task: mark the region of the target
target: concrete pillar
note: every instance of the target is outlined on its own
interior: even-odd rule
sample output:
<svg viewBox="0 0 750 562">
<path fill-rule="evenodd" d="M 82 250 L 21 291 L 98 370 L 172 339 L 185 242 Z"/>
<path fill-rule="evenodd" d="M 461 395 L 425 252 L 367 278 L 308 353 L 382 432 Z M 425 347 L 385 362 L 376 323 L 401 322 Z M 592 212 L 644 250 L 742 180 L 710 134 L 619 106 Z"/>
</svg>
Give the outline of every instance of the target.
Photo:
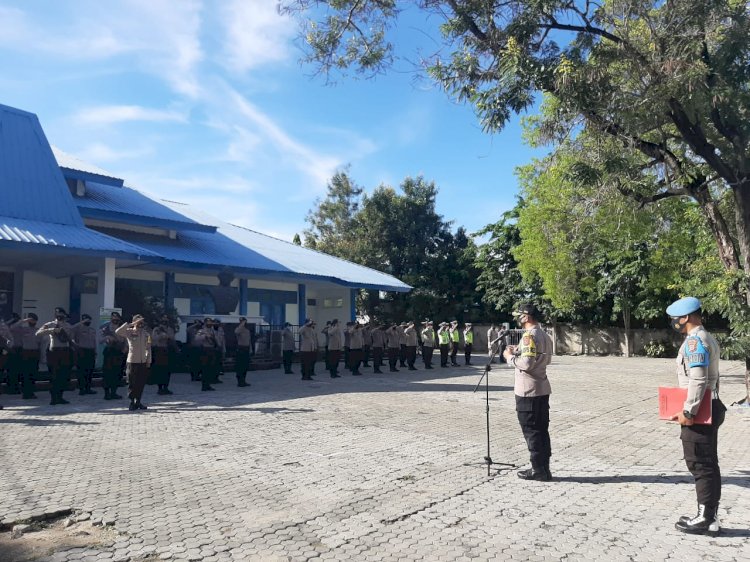
<svg viewBox="0 0 750 562">
<path fill-rule="evenodd" d="M 238 279 L 239 287 L 239 312 L 240 316 L 247 316 L 247 306 L 248 286 L 247 279 L 243 278 Z"/>
<path fill-rule="evenodd" d="M 164 277 L 164 294 L 165 306 L 168 308 L 174 308 L 175 288 L 175 274 L 171 272 L 165 272 Z"/>
<path fill-rule="evenodd" d="M 106 308 L 115 308 L 115 282 L 116 258 L 105 258 L 98 272 L 98 296 L 101 307 Z"/>
<path fill-rule="evenodd" d="M 303 284 L 298 284 L 298 325 L 302 326 L 307 318 L 306 313 L 306 286 Z"/>
</svg>

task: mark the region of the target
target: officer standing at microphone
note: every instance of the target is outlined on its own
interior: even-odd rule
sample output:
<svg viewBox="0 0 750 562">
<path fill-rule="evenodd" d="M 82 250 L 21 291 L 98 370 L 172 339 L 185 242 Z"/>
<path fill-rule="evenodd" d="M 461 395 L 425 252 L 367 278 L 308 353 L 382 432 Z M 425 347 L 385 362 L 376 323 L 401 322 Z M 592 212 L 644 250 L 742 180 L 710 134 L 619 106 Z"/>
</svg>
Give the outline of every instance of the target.
<svg viewBox="0 0 750 562">
<path fill-rule="evenodd" d="M 517 472 L 518 477 L 525 480 L 551 481 L 552 477 L 550 469 L 551 445 L 549 433 L 549 398 L 551 387 L 545 370 L 551 360 L 552 350 L 552 342 L 539 323 L 540 313 L 533 304 L 527 303 L 519 306 L 512 314 L 524 331 L 518 346 L 508 346 L 504 352 L 504 356 L 509 365 L 515 367 L 515 381 L 514 388 L 517 416 L 530 453 L 531 468 Z"/>
<path fill-rule="evenodd" d="M 687 388 L 687 396 L 682 412 L 671 418 L 681 425 L 681 436 L 685 462 L 695 481 L 698 509 L 694 517 L 682 516 L 675 525 L 676 529 L 685 533 L 716 536 L 721 531 L 717 515 L 721 493 L 721 476 L 718 458 L 718 430 L 724 420 L 726 408 L 718 397 L 720 348 L 716 340 L 702 325 L 701 301 L 694 297 L 685 297 L 671 304 L 666 311 L 671 318 L 672 328 L 687 337 L 678 352 L 677 363 L 678 384 L 682 388 Z M 710 390 L 712 394 L 712 424 L 695 424 L 694 419 L 706 390 Z"/>
</svg>

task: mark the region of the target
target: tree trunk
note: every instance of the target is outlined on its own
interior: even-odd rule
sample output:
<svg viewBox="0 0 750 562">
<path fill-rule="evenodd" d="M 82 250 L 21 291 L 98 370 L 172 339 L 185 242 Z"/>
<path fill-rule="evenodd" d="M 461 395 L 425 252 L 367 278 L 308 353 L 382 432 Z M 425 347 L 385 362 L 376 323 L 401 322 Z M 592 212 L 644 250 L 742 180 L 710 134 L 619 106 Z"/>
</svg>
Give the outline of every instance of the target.
<svg viewBox="0 0 750 562">
<path fill-rule="evenodd" d="M 624 330 L 626 350 L 625 351 L 625 357 L 632 357 L 631 326 L 631 312 L 629 303 L 624 303 L 622 308 Z"/>
</svg>

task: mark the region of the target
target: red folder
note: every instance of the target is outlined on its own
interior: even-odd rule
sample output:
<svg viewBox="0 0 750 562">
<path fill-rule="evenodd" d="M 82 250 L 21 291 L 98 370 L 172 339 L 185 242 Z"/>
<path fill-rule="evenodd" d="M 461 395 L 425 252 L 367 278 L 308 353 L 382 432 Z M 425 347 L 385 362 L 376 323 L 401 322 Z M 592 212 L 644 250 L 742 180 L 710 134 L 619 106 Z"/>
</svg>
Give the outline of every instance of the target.
<svg viewBox="0 0 750 562">
<path fill-rule="evenodd" d="M 684 407 L 684 403 L 687 397 L 687 388 L 673 387 L 658 387 L 659 405 L 659 418 L 669 420 L 675 415 L 683 411 Z M 707 388 L 698 410 L 694 418 L 694 423 L 699 424 L 712 424 L 712 391 Z"/>
</svg>

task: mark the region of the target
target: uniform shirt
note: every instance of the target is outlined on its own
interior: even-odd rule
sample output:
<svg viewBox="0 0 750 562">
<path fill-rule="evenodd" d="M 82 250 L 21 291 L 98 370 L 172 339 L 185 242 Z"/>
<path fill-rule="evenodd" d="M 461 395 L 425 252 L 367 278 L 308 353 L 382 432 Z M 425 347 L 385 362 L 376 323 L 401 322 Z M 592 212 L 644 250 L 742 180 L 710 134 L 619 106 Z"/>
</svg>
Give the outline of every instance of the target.
<svg viewBox="0 0 750 562">
<path fill-rule="evenodd" d="M 90 325 L 86 326 L 83 322 L 79 322 L 72 327 L 73 335 L 73 340 L 79 348 L 91 350 L 96 349 L 97 343 L 97 336 L 96 329 Z"/>
<path fill-rule="evenodd" d="M 386 331 L 387 339 L 387 344 L 388 348 L 400 348 L 400 330 L 396 327 L 391 327 Z"/>
<path fill-rule="evenodd" d="M 457 327 L 453 328 L 450 328 L 450 337 L 451 341 L 455 343 L 459 343 L 460 342 L 460 338 L 459 331 Z"/>
<path fill-rule="evenodd" d="M 289 327 L 285 327 L 282 332 L 282 351 L 293 351 L 295 348 L 295 343 L 294 336 L 291 329 Z"/>
<path fill-rule="evenodd" d="M 15 322 L 10 328 L 10 334 L 12 335 L 13 347 L 25 350 L 39 350 L 42 344 L 42 337 L 36 335 L 37 330 L 34 326 L 33 329 L 27 322 Z"/>
<path fill-rule="evenodd" d="M 372 330 L 368 327 L 364 327 L 362 330 L 363 334 L 364 346 L 368 347 L 372 346 Z"/>
<path fill-rule="evenodd" d="M 398 326 L 396 329 L 398 334 L 399 340 L 399 345 L 407 345 L 406 340 L 407 340 L 406 335 L 406 333 L 404 327 Z"/>
<path fill-rule="evenodd" d="M 100 334 L 106 346 L 119 351 L 124 352 L 126 351 L 127 342 L 125 338 L 117 334 L 117 327 L 110 322 L 107 322 L 100 330 Z"/>
<path fill-rule="evenodd" d="M 145 327 L 136 328 L 130 323 L 125 323 L 116 330 L 116 334 L 122 337 L 125 337 L 128 345 L 127 363 L 136 364 L 143 364 L 150 365 L 152 357 L 152 341 L 150 332 Z"/>
<path fill-rule="evenodd" d="M 218 347 L 221 349 L 222 353 L 226 353 L 226 339 L 225 332 L 223 326 L 219 326 L 214 328 L 214 330 Z"/>
<path fill-rule="evenodd" d="M 47 344 L 49 350 L 62 349 L 66 349 L 70 348 L 70 343 L 73 338 L 72 327 L 66 322 L 51 321 L 45 324 L 36 332 L 36 336 L 47 336 L 48 340 Z"/>
<path fill-rule="evenodd" d="M 328 339 L 328 349 L 335 351 L 341 350 L 343 345 L 343 335 L 340 326 L 337 324 L 331 326 L 327 329 Z"/>
<path fill-rule="evenodd" d="M 206 327 L 204 326 L 196 331 L 193 337 L 192 343 L 195 347 L 211 349 L 218 349 L 218 343 L 216 337 L 216 333 L 213 329 L 213 327 Z"/>
<path fill-rule="evenodd" d="M 349 347 L 350 349 L 350 344 L 351 336 L 349 328 L 348 328 L 343 331 L 344 340 L 344 347 L 348 349 Z"/>
<path fill-rule="evenodd" d="M 417 347 L 417 334 L 416 330 L 414 326 L 407 326 L 404 331 L 405 331 L 406 341 L 406 346 L 411 347 Z"/>
<path fill-rule="evenodd" d="M 234 332 L 236 337 L 237 345 L 241 347 L 249 347 L 251 343 L 251 334 L 249 329 L 245 326 L 240 325 L 235 328 Z"/>
<path fill-rule="evenodd" d="M 314 328 L 308 325 L 304 325 L 299 330 L 299 334 L 301 338 L 300 351 L 305 352 L 312 352 L 317 351 L 318 347 L 317 334 Z"/>
<path fill-rule="evenodd" d="M 713 398 L 717 397 L 719 386 L 719 369 L 720 349 L 716 339 L 701 326 L 697 326 L 690 331 L 679 350 L 677 360 L 677 373 L 679 387 L 688 389 L 687 396 L 683 409 L 695 415 L 707 388 L 715 392 Z"/>
<path fill-rule="evenodd" d="M 466 344 L 473 344 L 474 334 L 473 336 L 473 332 L 470 328 L 464 332 L 464 340 Z"/>
<path fill-rule="evenodd" d="M 194 341 L 195 336 L 200 329 L 199 323 L 192 323 L 186 330 L 186 339 L 188 345 L 195 345 L 193 339 Z"/>
<path fill-rule="evenodd" d="M 166 328 L 160 325 L 158 325 L 153 329 L 152 334 L 152 347 L 163 348 L 169 348 L 169 334 Z"/>
<path fill-rule="evenodd" d="M 384 331 L 380 329 L 375 329 L 371 331 L 372 347 L 377 348 L 384 348 L 386 340 L 386 335 Z"/>
<path fill-rule="evenodd" d="M 350 332 L 350 349 L 359 350 L 363 349 L 364 341 L 363 331 L 359 328 L 352 328 Z"/>
<path fill-rule="evenodd" d="M 435 334 L 433 328 L 425 328 L 422 332 L 423 345 L 426 347 L 434 348 L 435 340 Z"/>
<path fill-rule="evenodd" d="M 526 397 L 544 396 L 551 394 L 551 387 L 546 372 L 547 365 L 551 362 L 552 354 L 552 340 L 538 324 L 525 330 L 516 349 L 516 354 L 511 357 L 508 363 L 515 368 L 515 377 L 514 392 L 517 396 Z"/>
<path fill-rule="evenodd" d="M 494 329 L 495 328 L 490 328 L 487 333 L 487 337 L 488 345 L 490 345 L 490 350 L 495 352 L 499 351 L 499 342 L 491 343 L 497 339 L 499 334 L 498 330 Z"/>
<path fill-rule="evenodd" d="M 438 331 L 439 345 L 448 345 L 450 340 L 450 334 L 447 328 L 440 328 Z"/>
<path fill-rule="evenodd" d="M 4 321 L 0 319 L 0 348 L 6 351 L 11 349 L 14 345 L 14 339 L 10 329 L 8 327 Z"/>
</svg>

